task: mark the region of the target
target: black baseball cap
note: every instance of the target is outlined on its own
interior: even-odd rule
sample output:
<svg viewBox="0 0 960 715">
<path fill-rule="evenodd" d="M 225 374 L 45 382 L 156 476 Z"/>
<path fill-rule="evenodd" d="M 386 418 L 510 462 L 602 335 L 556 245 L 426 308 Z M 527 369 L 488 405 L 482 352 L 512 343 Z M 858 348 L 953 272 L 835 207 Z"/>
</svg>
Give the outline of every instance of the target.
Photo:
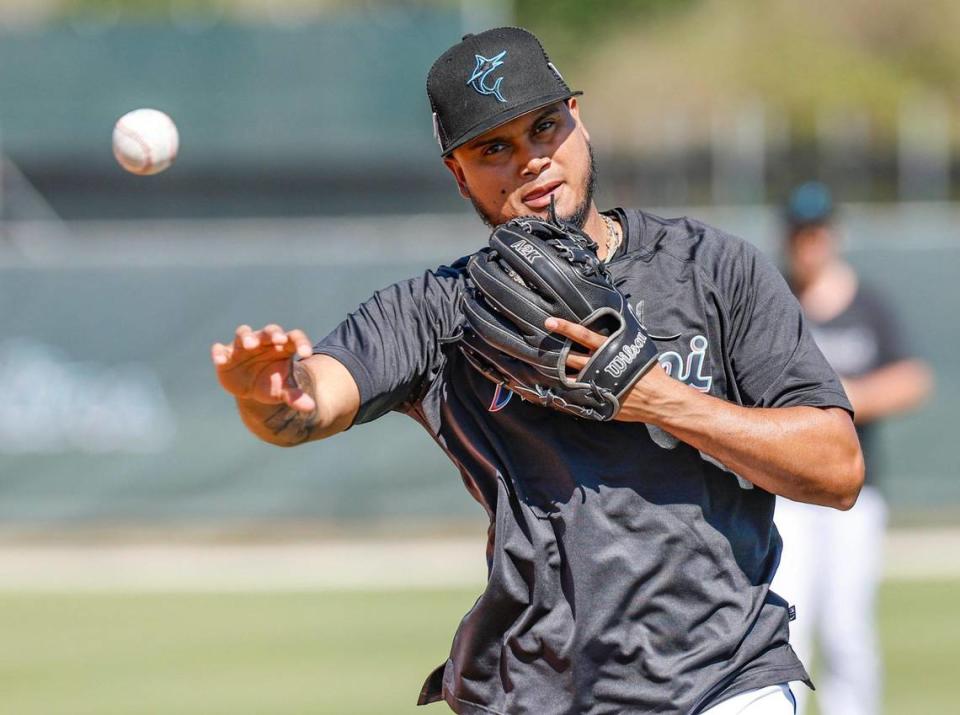
<svg viewBox="0 0 960 715">
<path fill-rule="evenodd" d="M 810 181 L 799 186 L 792 191 L 785 207 L 785 218 L 790 230 L 795 232 L 805 228 L 829 224 L 834 216 L 835 208 L 831 192 L 825 184 L 815 181 Z"/>
<path fill-rule="evenodd" d="M 529 112 L 583 93 L 570 90 L 560 73 L 549 59 L 541 43 L 533 34 L 521 28 L 501 27 L 474 34 L 465 35 L 460 42 L 446 51 L 434 62 L 427 76 L 427 93 L 433 115 L 434 133 L 444 155 L 494 128 Z"/>
</svg>

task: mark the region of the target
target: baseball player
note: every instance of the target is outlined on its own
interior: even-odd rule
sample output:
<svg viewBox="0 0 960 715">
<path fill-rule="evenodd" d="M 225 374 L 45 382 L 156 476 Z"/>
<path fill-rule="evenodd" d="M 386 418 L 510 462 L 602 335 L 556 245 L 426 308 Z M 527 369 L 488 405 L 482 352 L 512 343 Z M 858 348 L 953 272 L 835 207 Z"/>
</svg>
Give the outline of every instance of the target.
<svg viewBox="0 0 960 715">
<path fill-rule="evenodd" d="M 418 420 L 459 469 L 467 490 L 489 515 L 487 587 L 459 626 L 448 659 L 425 680 L 419 703 L 445 701 L 454 712 L 471 714 L 680 713 L 794 713 L 790 681 L 811 682 L 788 642 L 789 605 L 769 589 L 782 547 L 773 523 L 774 495 L 842 509 L 853 506 L 863 479 L 862 457 L 844 390 L 806 329 L 798 304 L 774 266 L 749 244 L 692 219 L 664 219 L 636 209 L 599 211 L 593 200 L 595 169 L 579 102 L 534 36 L 519 28 L 497 28 L 465 37 L 437 59 L 427 77 L 427 91 L 443 161 L 482 219 L 492 227 L 520 216 L 551 216 L 580 229 L 593 239 L 602 270 L 574 250 L 567 253 L 594 272 L 610 276 L 639 322 L 661 337 L 654 365 L 618 399 L 615 420 L 593 421 L 520 397 L 478 371 L 462 348 L 469 265 L 464 259 L 378 291 L 315 346 L 300 329 L 238 327 L 232 343 L 212 346 L 212 357 L 222 386 L 235 397 L 243 423 L 262 440 L 285 447 L 323 439 L 394 410 Z M 609 336 L 567 319 L 548 318 L 542 328 L 580 348 L 565 353 L 570 369 L 580 369 Z"/>
<path fill-rule="evenodd" d="M 875 424 L 880 419 L 915 408 L 932 389 L 929 367 L 904 351 L 897 323 L 882 298 L 868 286 L 864 286 L 854 271 L 839 255 L 832 196 L 825 185 L 814 181 L 796 188 L 786 206 L 788 275 L 817 343 L 841 377 L 856 412 L 855 423 L 866 459 L 866 481 L 855 507 L 846 514 L 778 498 L 775 521 L 784 541 L 783 559 L 774 582 L 774 589 L 797 606 L 797 618 L 791 625 L 791 643 L 804 661 L 812 655 L 815 627 L 823 659 L 818 700 L 823 715 L 875 715 L 880 712 L 881 683 L 880 652 L 875 633 L 874 602 L 881 569 L 881 552 L 887 509 L 875 478 Z M 798 693 L 798 712 L 803 712 L 807 698 L 806 692 Z"/>
</svg>

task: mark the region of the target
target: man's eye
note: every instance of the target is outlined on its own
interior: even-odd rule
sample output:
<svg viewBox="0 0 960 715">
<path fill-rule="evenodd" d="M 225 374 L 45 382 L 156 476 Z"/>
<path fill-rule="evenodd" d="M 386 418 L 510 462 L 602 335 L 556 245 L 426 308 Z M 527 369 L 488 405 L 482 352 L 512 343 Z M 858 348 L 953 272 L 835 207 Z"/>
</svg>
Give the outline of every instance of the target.
<svg viewBox="0 0 960 715">
<path fill-rule="evenodd" d="M 483 153 L 484 156 L 488 156 L 493 155 L 502 151 L 506 148 L 506 145 L 502 143 L 496 143 L 487 146 L 484 150 Z"/>
<path fill-rule="evenodd" d="M 553 128 L 556 124 L 556 121 L 551 119 L 540 122 L 536 127 L 536 133 L 541 133 L 548 130 Z"/>
</svg>

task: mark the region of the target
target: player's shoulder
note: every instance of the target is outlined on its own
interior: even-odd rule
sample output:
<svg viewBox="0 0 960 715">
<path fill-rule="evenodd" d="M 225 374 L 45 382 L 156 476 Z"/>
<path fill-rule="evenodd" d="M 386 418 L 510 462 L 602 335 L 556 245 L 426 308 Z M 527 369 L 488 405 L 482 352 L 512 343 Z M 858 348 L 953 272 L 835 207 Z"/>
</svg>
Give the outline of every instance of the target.
<svg viewBox="0 0 960 715">
<path fill-rule="evenodd" d="M 470 259 L 482 251 L 477 252 L 463 256 L 447 264 L 442 265 L 433 271 L 439 277 L 451 279 L 461 279 L 466 273 L 467 265 Z"/>
<path fill-rule="evenodd" d="M 710 274 L 755 260 L 761 253 L 753 244 L 731 233 L 692 217 L 684 216 L 669 218 L 639 209 L 627 209 L 626 213 L 629 221 L 634 224 L 639 235 L 631 250 L 648 255 L 661 254 L 675 260 L 689 263 Z"/>
<path fill-rule="evenodd" d="M 450 263 L 426 269 L 418 274 L 389 284 L 375 291 L 370 300 L 384 306 L 390 306 L 399 309 L 417 309 L 434 307 L 441 309 L 458 304 L 467 277 L 466 266 L 470 256 L 466 256 Z"/>
<path fill-rule="evenodd" d="M 429 283 L 457 283 L 463 281 L 467 274 L 467 265 L 470 259 L 475 254 L 471 254 L 459 258 L 451 262 L 442 264 L 436 267 L 426 269 L 419 275 L 407 280 L 418 282 L 423 281 Z"/>
<path fill-rule="evenodd" d="M 444 309 L 450 306 L 459 306 L 465 285 L 468 279 L 467 264 L 474 253 L 460 258 L 447 264 L 443 264 L 435 268 L 428 269 L 419 275 L 409 279 L 403 282 L 412 294 L 425 303 Z"/>
<path fill-rule="evenodd" d="M 461 290 L 468 277 L 467 270 L 467 265 L 473 253 L 424 272 L 422 279 L 427 285 L 445 292 Z"/>
</svg>

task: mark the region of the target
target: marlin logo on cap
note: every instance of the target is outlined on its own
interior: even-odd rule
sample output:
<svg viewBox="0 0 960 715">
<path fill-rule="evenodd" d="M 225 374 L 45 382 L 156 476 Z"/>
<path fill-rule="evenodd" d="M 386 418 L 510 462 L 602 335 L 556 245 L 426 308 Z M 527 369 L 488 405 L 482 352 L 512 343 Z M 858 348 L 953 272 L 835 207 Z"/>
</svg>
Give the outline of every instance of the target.
<svg viewBox="0 0 960 715">
<path fill-rule="evenodd" d="M 500 86 L 504 77 L 497 77 L 492 86 L 487 86 L 487 79 L 491 72 L 503 64 L 507 52 L 504 50 L 492 58 L 486 58 L 479 54 L 475 55 L 476 65 L 467 83 L 481 95 L 494 95 L 499 102 L 506 103 L 505 99 L 500 92 Z"/>
</svg>

